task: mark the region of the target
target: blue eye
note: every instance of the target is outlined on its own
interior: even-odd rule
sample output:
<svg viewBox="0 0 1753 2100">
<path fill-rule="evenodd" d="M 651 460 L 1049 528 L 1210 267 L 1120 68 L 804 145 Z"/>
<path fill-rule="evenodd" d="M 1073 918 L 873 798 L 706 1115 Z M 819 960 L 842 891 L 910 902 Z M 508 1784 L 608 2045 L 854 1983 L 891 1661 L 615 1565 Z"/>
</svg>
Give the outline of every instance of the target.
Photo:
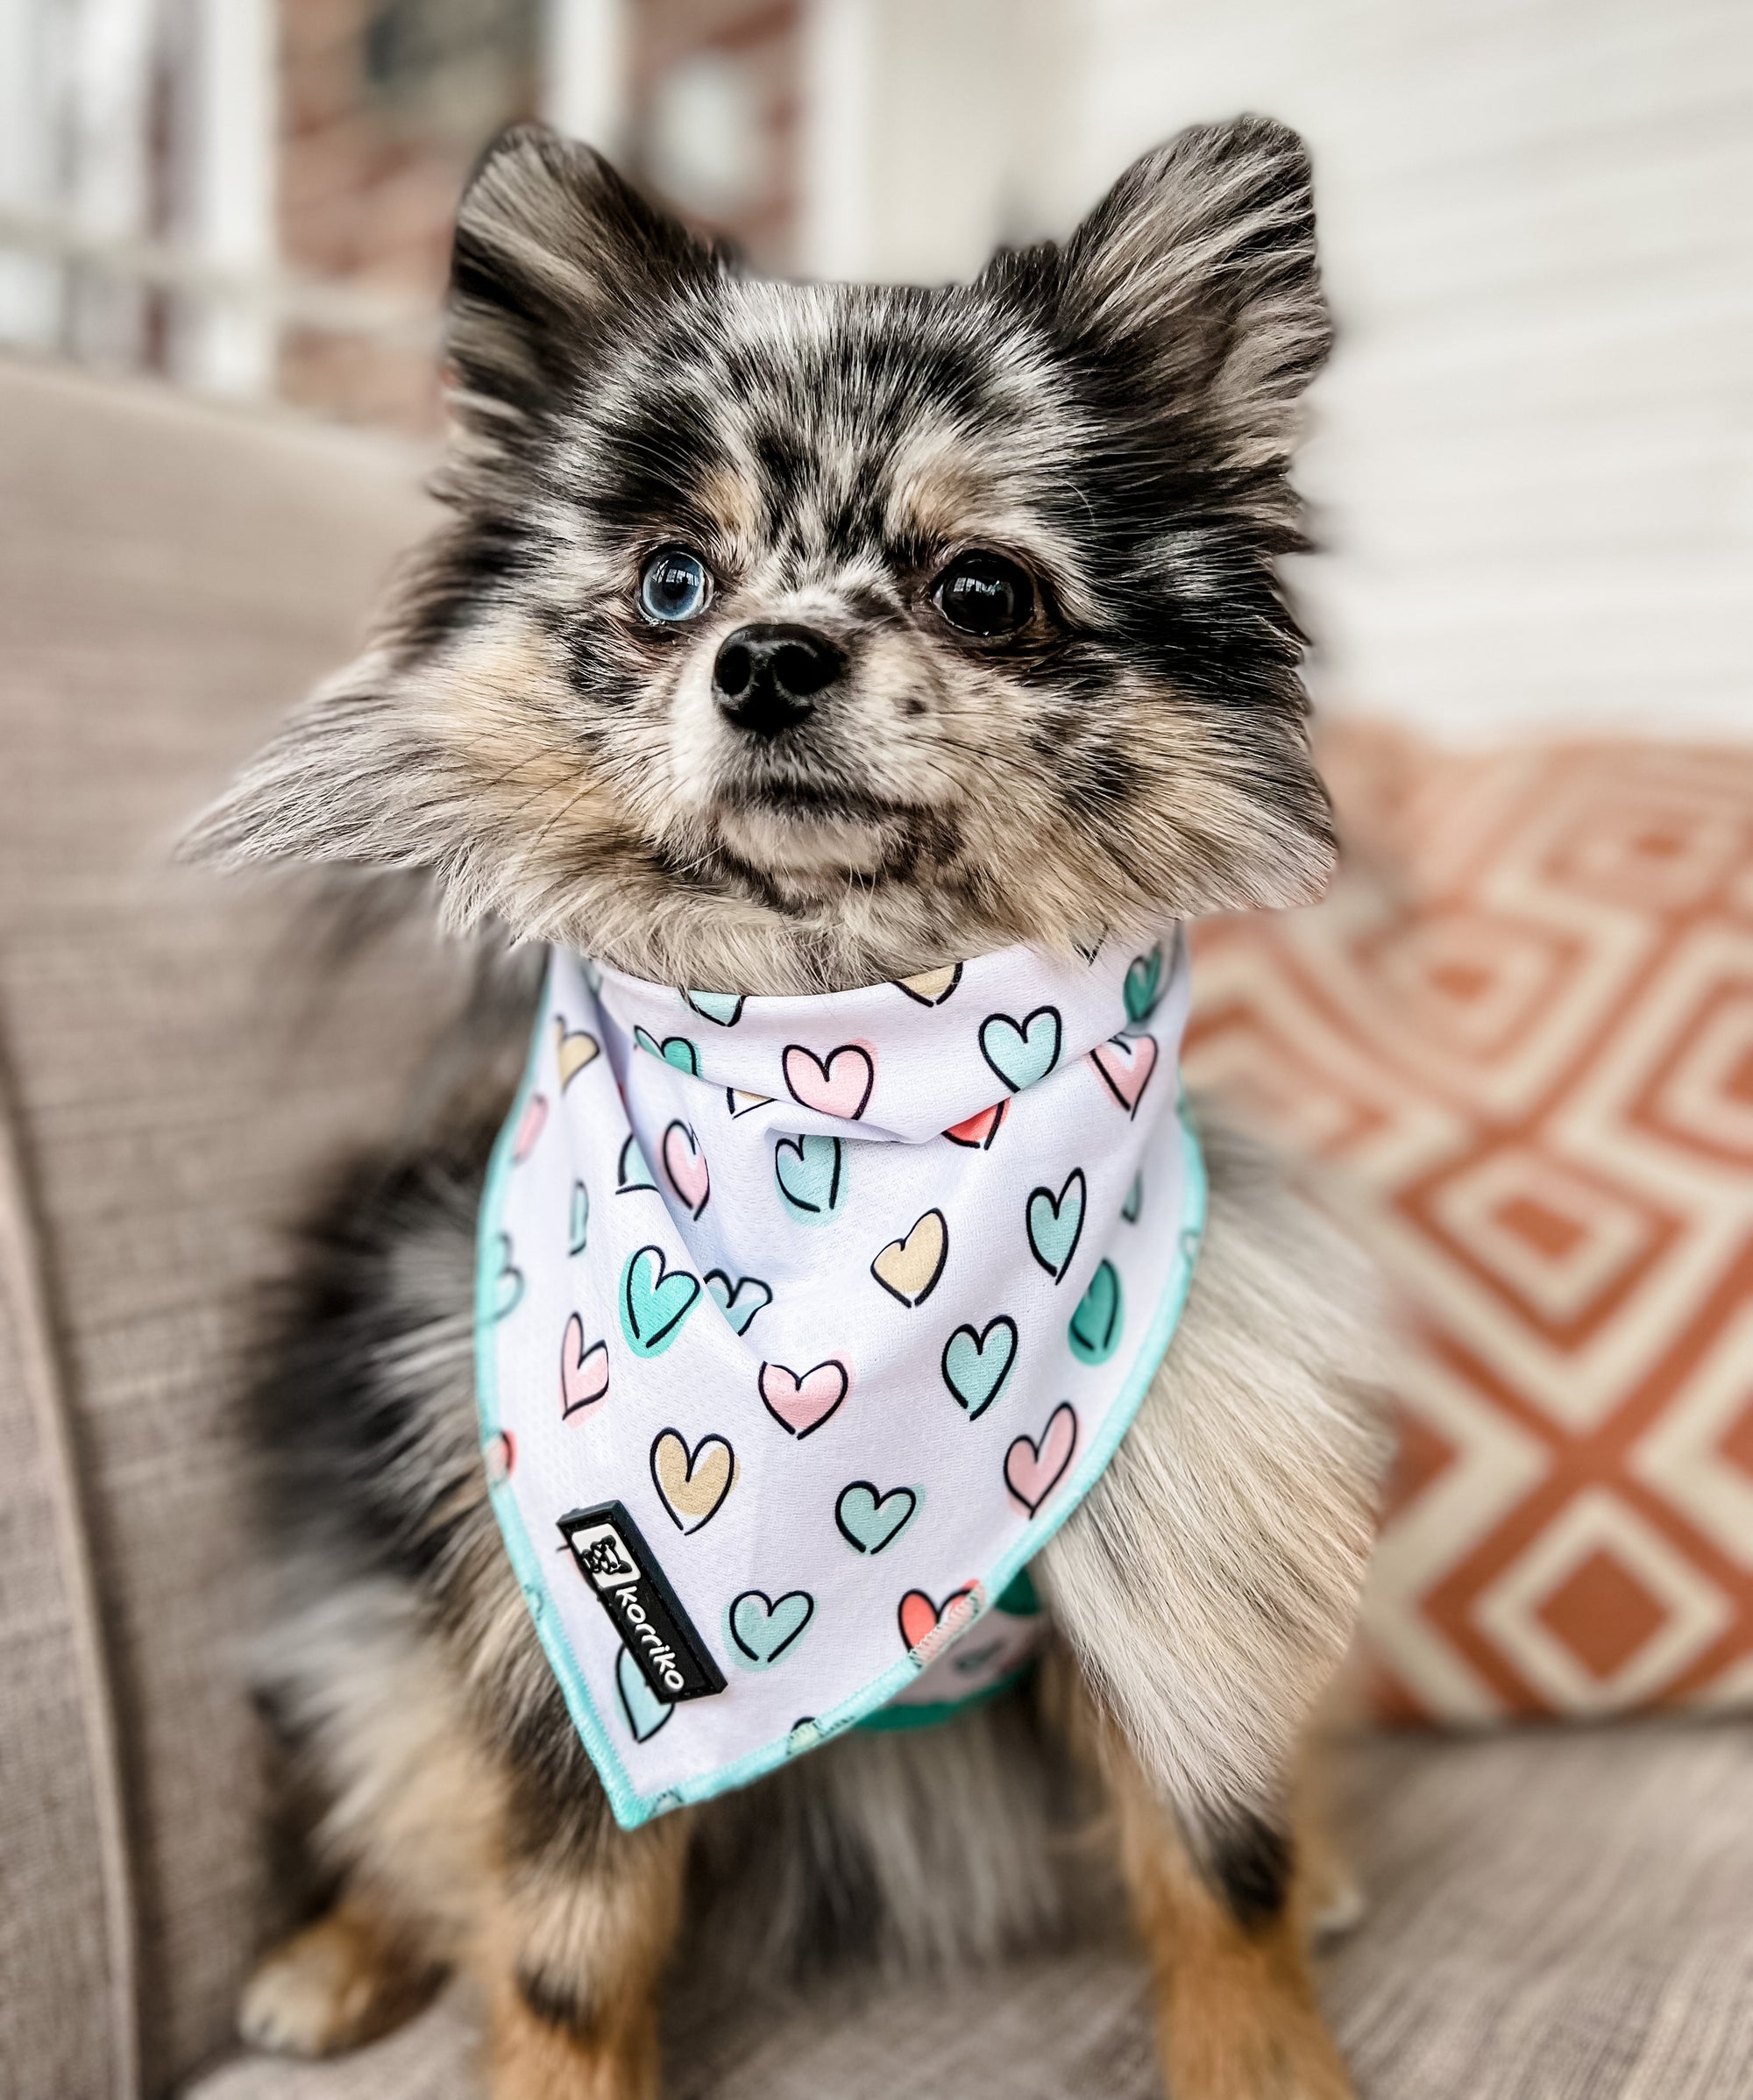
<svg viewBox="0 0 1753 2100">
<path fill-rule="evenodd" d="M 679 622 L 692 620 L 706 609 L 712 597 L 712 578 L 698 557 L 678 547 L 659 550 L 648 560 L 642 575 L 639 594 L 640 606 L 648 618 L 659 622 Z"/>
</svg>

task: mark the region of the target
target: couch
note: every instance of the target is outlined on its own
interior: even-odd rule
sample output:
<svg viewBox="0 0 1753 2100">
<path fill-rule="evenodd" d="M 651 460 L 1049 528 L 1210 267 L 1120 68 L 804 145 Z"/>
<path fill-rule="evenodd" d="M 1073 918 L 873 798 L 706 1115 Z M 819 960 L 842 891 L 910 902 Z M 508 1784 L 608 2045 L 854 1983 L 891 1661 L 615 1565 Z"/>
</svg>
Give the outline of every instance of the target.
<svg viewBox="0 0 1753 2100">
<path fill-rule="evenodd" d="M 351 972 L 308 939 L 301 882 L 224 883 L 168 864 L 174 834 L 302 685 L 342 656 L 394 550 L 421 526 L 416 463 L 399 447 L 18 364 L 0 376 L 0 2094 L 17 2100 L 453 2100 L 476 2092 L 473 2010 L 459 1986 L 403 2032 L 351 2058 L 307 2067 L 241 2054 L 231 2025 L 240 1978 L 285 1914 L 264 1742 L 244 1685 L 261 1581 L 233 1396 L 257 1295 L 280 1271 L 302 1195 L 343 1151 L 394 1118 L 425 1032 L 458 994 L 455 962 L 423 941 L 393 947 Z M 1340 1773 L 1371 1910 L 1321 1967 L 1323 1995 L 1366 2100 L 1727 2100 L 1753 2093 L 1753 1734 L 1730 1718 L 1458 1735 L 1380 1732 L 1348 1745 Z M 851 1979 L 806 2003 L 764 1999 L 732 2018 L 673 1990 L 669 2089 L 724 2100 L 884 2100 L 896 2092 L 1015 2100 L 1130 2099 L 1156 2091 L 1141 1970 L 1120 1937 L 970 1978 Z"/>
</svg>

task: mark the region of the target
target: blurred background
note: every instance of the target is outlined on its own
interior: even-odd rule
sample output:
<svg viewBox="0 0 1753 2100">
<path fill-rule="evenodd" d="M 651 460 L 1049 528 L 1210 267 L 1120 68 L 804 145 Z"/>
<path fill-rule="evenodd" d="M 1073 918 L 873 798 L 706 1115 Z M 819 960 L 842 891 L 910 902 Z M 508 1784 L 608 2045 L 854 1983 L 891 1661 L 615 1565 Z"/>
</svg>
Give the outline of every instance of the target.
<svg viewBox="0 0 1753 2100">
<path fill-rule="evenodd" d="M 1309 582 L 1324 698 L 1460 739 L 1540 725 L 1635 726 L 1659 697 L 1664 726 L 1710 734 L 1746 726 L 1743 649 L 1753 597 L 1753 18 L 1741 0 L 1253 0 L 1218 7 L 1197 0 L 0 0 L 0 343 L 415 435 L 435 427 L 434 317 L 455 193 L 482 140 L 509 117 L 538 114 L 600 145 L 689 214 L 735 235 L 761 267 L 828 275 L 938 278 L 970 271 L 996 241 L 1064 231 L 1132 155 L 1186 120 L 1258 107 L 1299 124 L 1317 151 L 1326 263 L 1345 339 L 1321 393 L 1305 476 L 1334 556 Z"/>
</svg>

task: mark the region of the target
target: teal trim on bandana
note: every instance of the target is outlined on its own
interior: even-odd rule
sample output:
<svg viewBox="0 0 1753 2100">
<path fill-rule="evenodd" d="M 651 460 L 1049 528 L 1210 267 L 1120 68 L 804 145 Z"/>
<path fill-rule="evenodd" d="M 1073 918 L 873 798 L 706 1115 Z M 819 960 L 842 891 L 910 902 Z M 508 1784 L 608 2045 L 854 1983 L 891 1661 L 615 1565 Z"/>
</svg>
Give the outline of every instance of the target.
<svg viewBox="0 0 1753 2100">
<path fill-rule="evenodd" d="M 648 1797 L 636 1790 L 621 1761 L 549 1601 L 547 1572 L 529 1537 L 508 1479 L 489 1475 L 490 1494 L 505 1543 L 536 1630 L 576 1728 L 597 1767 L 618 1825 L 630 1830 L 671 1809 L 736 1790 L 877 1713 L 919 1675 L 922 1666 L 910 1655 L 809 1727 L 698 1779 Z M 980 1586 L 992 1607 L 1018 1579 L 1097 1481 L 1133 1419 L 1175 1335 L 1191 1283 L 1207 1215 L 1207 1180 L 1201 1148 L 1188 1117 L 1183 1089 L 1175 1110 L 1182 1135 L 1186 1186 L 1175 1262 L 1123 1388 L 1047 1519 L 1033 1519 Z M 494 1322 L 499 1224 L 515 1139 L 534 1083 L 543 1037 L 536 1029 L 517 1095 L 493 1148 L 478 1221 L 475 1298 L 475 1351 L 478 1417 L 483 1451 L 500 1433 Z M 934 1720 L 947 1717 L 930 1706 L 918 1710 Z M 891 1720 L 878 1726 L 909 1727 L 926 1723 Z M 963 1711 L 971 1701 L 958 1701 L 950 1711 Z M 990 1687 L 993 1697 L 1008 1686 Z"/>
</svg>

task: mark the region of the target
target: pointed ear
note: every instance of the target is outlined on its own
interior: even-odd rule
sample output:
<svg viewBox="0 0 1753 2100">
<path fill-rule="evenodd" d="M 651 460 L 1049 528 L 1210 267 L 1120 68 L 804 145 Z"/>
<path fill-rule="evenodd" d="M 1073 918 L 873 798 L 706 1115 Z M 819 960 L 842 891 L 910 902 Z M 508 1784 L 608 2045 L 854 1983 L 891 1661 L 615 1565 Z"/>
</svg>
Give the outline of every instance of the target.
<svg viewBox="0 0 1753 2100">
<path fill-rule="evenodd" d="M 502 436 L 507 413 L 518 424 L 537 421 L 589 365 L 600 346 L 686 285 L 709 282 L 726 267 L 722 254 L 642 197 L 594 150 L 528 123 L 501 131 L 483 153 L 459 202 L 451 263 L 446 348 L 458 375 L 465 413 L 473 405 L 478 426 Z"/>
<path fill-rule="evenodd" d="M 1295 405 L 1331 348 L 1331 326 L 1318 280 L 1310 161 L 1300 137 L 1274 120 L 1246 116 L 1229 123 L 1189 128 L 1133 164 L 1074 235 L 1064 255 L 1066 311 L 1083 346 L 1154 404 L 1196 406 L 1226 426 L 1231 464 L 1260 468 L 1287 459 L 1295 435 Z"/>
</svg>

